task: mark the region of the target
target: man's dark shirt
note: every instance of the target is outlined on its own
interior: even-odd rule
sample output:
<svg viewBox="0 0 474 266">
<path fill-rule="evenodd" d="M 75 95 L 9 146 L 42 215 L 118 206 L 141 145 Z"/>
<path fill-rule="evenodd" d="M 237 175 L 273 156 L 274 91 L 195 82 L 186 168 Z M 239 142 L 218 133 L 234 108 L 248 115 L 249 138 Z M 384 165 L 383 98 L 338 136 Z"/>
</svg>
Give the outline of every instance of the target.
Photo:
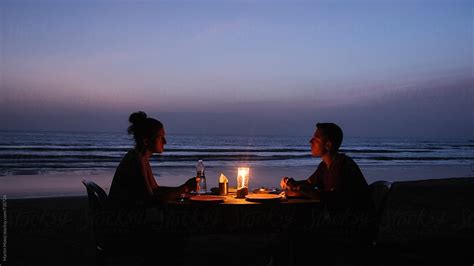
<svg viewBox="0 0 474 266">
<path fill-rule="evenodd" d="M 328 169 L 328 167 L 324 161 L 320 163 L 317 169 L 306 181 L 313 187 L 317 187 L 321 192 L 321 200 L 334 208 L 349 208 L 369 211 L 374 207 L 371 199 L 368 185 L 358 165 L 348 156 L 344 154 L 338 154 Z"/>
</svg>

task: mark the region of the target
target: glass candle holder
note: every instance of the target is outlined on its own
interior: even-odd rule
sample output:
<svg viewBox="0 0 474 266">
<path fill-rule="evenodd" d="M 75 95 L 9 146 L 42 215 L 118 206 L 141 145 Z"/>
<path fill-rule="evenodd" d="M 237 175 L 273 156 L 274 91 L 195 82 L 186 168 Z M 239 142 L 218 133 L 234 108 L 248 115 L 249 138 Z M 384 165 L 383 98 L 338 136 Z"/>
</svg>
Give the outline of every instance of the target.
<svg viewBox="0 0 474 266">
<path fill-rule="evenodd" d="M 244 197 L 248 194 L 249 174 L 249 168 L 238 168 L 237 183 L 237 197 L 240 198 Z"/>
</svg>

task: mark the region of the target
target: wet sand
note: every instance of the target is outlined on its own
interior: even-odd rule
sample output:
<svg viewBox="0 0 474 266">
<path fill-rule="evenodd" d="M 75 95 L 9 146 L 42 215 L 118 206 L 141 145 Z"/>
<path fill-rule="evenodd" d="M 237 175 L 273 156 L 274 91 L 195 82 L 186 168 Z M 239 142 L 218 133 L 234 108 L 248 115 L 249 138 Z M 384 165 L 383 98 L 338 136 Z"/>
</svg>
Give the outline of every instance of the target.
<svg viewBox="0 0 474 266">
<path fill-rule="evenodd" d="M 86 179 L 94 181 L 108 192 L 114 173 L 113 169 L 105 171 L 78 171 L 55 173 L 39 175 L 0 176 L 0 193 L 10 198 L 27 198 L 61 196 L 83 196 L 87 194 L 81 180 Z M 362 166 L 361 168 L 369 184 L 377 180 L 393 181 L 403 181 L 474 176 L 474 172 L 469 164 L 463 165 L 417 165 L 395 166 Z M 286 176 L 292 177 L 298 180 L 307 178 L 314 172 L 315 168 L 307 167 L 300 168 L 292 167 L 251 167 L 249 188 L 268 187 L 278 187 L 281 177 Z M 189 178 L 195 175 L 195 167 L 177 168 L 168 167 L 158 169 L 154 173 L 158 184 L 165 186 L 177 186 L 183 183 Z M 228 167 L 220 168 L 213 168 L 207 167 L 206 172 L 208 189 L 218 186 L 218 178 L 221 172 L 229 178 L 230 186 L 236 186 L 237 169 Z"/>
</svg>

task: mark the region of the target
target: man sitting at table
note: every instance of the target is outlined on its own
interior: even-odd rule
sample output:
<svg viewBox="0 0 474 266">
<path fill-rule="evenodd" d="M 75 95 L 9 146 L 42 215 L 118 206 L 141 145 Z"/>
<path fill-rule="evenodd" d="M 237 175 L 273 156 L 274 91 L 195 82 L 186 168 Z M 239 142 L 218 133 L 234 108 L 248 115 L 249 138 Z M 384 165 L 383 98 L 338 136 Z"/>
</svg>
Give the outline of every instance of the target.
<svg viewBox="0 0 474 266">
<path fill-rule="evenodd" d="M 280 184 L 287 196 L 302 196 L 312 198 L 319 198 L 329 212 L 321 212 L 323 224 L 318 224 L 318 238 L 328 240 L 335 239 L 336 246 L 332 246 L 330 241 L 318 241 L 312 245 L 306 245 L 308 234 L 303 235 L 295 235 L 293 240 L 295 253 L 293 258 L 298 266 L 300 259 L 302 265 L 307 265 L 304 261 L 308 258 L 307 255 L 319 249 L 322 255 L 320 259 L 325 265 L 334 263 L 334 258 L 341 256 L 341 254 L 364 264 L 363 253 L 356 249 L 350 249 L 346 252 L 342 250 L 337 241 L 342 235 L 344 239 L 351 239 L 362 245 L 356 245 L 364 248 L 365 244 L 369 244 L 372 236 L 374 206 L 372 202 L 368 185 L 358 165 L 349 156 L 338 152 L 344 136 L 340 127 L 333 123 L 318 123 L 313 136 L 310 141 L 312 157 L 321 157 L 321 162 L 314 173 L 307 180 L 296 181 L 292 178 L 284 177 Z"/>
<path fill-rule="evenodd" d="M 373 208 L 368 185 L 359 167 L 349 156 L 338 152 L 343 139 L 343 133 L 340 127 L 333 123 L 318 123 L 313 136 L 310 141 L 311 147 L 311 152 L 313 157 L 321 157 L 322 161 L 314 173 L 306 180 L 296 181 L 292 178 L 284 177 L 280 184 L 288 196 L 304 196 L 314 198 L 321 198 L 322 202 L 327 204 L 332 209 L 343 209 L 364 210 L 369 211 Z"/>
</svg>

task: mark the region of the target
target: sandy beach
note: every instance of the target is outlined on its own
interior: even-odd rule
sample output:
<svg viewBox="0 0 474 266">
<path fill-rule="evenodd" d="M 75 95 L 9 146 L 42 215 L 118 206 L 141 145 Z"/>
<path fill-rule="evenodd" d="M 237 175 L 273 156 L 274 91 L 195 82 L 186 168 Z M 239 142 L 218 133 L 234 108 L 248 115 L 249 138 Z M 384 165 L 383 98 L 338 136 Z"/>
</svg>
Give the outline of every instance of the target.
<svg viewBox="0 0 474 266">
<path fill-rule="evenodd" d="M 62 196 L 82 196 L 86 195 L 85 189 L 81 182 L 84 179 L 92 180 L 108 191 L 114 174 L 113 170 L 105 171 L 79 171 L 52 173 L 41 175 L 26 175 L 4 176 L 0 177 L 1 194 L 11 198 L 28 198 Z M 360 166 L 368 183 L 380 180 L 391 181 L 404 181 L 458 177 L 468 177 L 474 175 L 473 169 L 467 164 L 462 165 L 432 165 L 378 166 Z M 281 176 L 288 176 L 297 179 L 304 179 L 311 175 L 316 168 L 304 167 L 300 168 L 292 167 L 260 167 L 251 168 L 250 187 L 257 188 L 262 186 L 269 187 L 278 187 Z M 195 174 L 195 168 L 192 166 L 188 168 L 180 168 L 166 167 L 160 168 L 154 173 L 158 183 L 164 186 L 178 186 Z M 230 186 L 236 186 L 237 169 L 228 167 L 207 167 L 206 172 L 208 189 L 218 186 L 217 180 L 221 172 L 229 178 Z"/>
<path fill-rule="evenodd" d="M 88 202 L 85 188 L 81 182 L 84 179 L 93 180 L 108 192 L 114 172 L 109 171 L 83 171 L 59 172 L 40 175 L 20 175 L 0 177 L 0 186 L 4 201 L 5 216 L 8 226 L 6 242 L 6 265 L 95 265 L 94 237 L 88 224 Z M 466 250 L 471 240 L 466 234 L 473 226 L 472 206 L 466 200 L 471 190 L 473 178 L 449 180 L 426 187 L 423 182 L 398 182 L 396 193 L 391 201 L 392 209 L 381 227 L 379 250 L 377 256 L 394 256 L 393 265 L 409 261 L 418 263 L 443 259 L 454 256 L 461 262 L 472 259 Z M 396 182 L 401 181 L 427 180 L 429 184 L 433 184 L 433 180 L 454 177 L 474 177 L 470 164 L 463 165 L 433 165 L 361 166 L 368 183 L 380 180 Z M 305 167 L 281 167 L 251 167 L 250 187 L 277 187 L 282 176 L 290 176 L 296 179 L 305 179 L 317 168 Z M 242 235 L 212 235 L 190 236 L 180 247 L 180 251 L 187 252 L 194 250 L 196 245 L 202 247 L 205 259 L 212 259 L 216 251 L 228 252 L 229 245 L 237 245 Z M 178 186 L 195 173 L 195 167 L 183 168 L 163 167 L 154 173 L 159 184 L 165 186 Z M 217 179 L 221 172 L 229 178 L 231 186 L 235 186 L 237 170 L 233 167 L 207 167 L 206 172 L 208 189 L 217 186 Z M 273 250 L 275 243 L 287 250 L 295 248 L 291 243 L 278 237 L 270 241 L 253 240 L 252 244 L 265 250 Z M 112 259 L 112 265 L 130 265 L 142 260 L 140 256 L 125 253 Z M 266 265 L 268 258 L 256 249 L 250 249 L 245 260 L 261 258 L 248 265 Z M 457 251 L 450 255 L 444 252 L 447 245 L 451 246 L 456 245 Z M 193 263 L 192 256 L 184 255 L 182 265 Z M 433 220 L 440 212 L 449 216 L 449 220 L 437 219 Z M 418 202 L 418 206 L 413 210 L 413 202 Z M 438 256 L 431 255 L 434 249 L 443 252 L 434 252 Z M 451 209 L 451 204 L 455 204 L 457 208 Z M 458 184 L 450 188 L 451 182 Z M 446 196 L 439 198 L 440 192 Z M 205 266 L 210 261 L 203 261 Z M 421 232 L 419 222 L 423 225 Z M 439 239 L 433 242 L 428 239 Z"/>
<path fill-rule="evenodd" d="M 472 196 L 473 178 L 456 178 L 452 179 L 429 180 L 410 182 L 398 182 L 387 205 L 389 209 L 380 226 L 379 241 L 378 245 L 364 261 L 371 259 L 377 260 L 373 265 L 398 265 L 408 262 L 419 264 L 449 261 L 449 265 L 456 265 L 473 260 L 469 249 L 472 245 L 472 237 L 470 233 L 474 227 L 473 205 L 468 199 Z M 60 196 L 36 197 L 32 195 L 51 195 L 51 193 L 78 193 L 83 190 L 80 175 L 71 176 L 68 182 L 53 187 L 46 185 L 16 195 L 20 197 L 28 195 L 33 198 L 4 198 L 4 209 L 7 213 L 4 220 L 8 225 L 4 241 L 6 245 L 6 265 L 95 265 L 94 238 L 89 224 L 88 203 L 86 196 Z M 267 239 L 261 235 L 255 240 L 248 239 L 245 235 L 236 234 L 212 235 L 190 235 L 186 241 L 179 244 L 177 251 L 187 255 L 182 255 L 183 263 L 178 265 L 207 265 L 217 253 L 225 254 L 234 252 L 244 237 L 247 245 L 273 250 L 276 244 L 287 252 L 298 247 L 291 246 L 295 243 L 284 240 L 280 237 Z M 255 249 L 246 249 L 245 256 L 239 257 L 249 265 L 267 265 L 269 257 Z M 111 258 L 111 265 L 130 265 L 139 263 L 143 258 L 139 255 L 126 252 Z M 335 265 L 352 265 L 350 254 L 340 255 Z M 190 255 L 198 247 L 204 260 L 197 264 Z M 107 183 L 111 177 L 104 175 L 90 175 L 94 181 Z M 155 256 L 159 256 L 162 247 L 159 241 L 150 246 L 156 249 Z M 45 177 L 44 182 L 64 180 L 64 176 Z M 237 262 L 229 261 L 226 265 L 241 265 Z M 389 256 L 392 260 L 388 263 L 382 259 Z M 317 234 L 312 236 L 316 239 L 321 239 Z M 382 169 L 372 169 L 374 173 Z M 343 246 L 336 246 L 339 251 Z"/>
</svg>

